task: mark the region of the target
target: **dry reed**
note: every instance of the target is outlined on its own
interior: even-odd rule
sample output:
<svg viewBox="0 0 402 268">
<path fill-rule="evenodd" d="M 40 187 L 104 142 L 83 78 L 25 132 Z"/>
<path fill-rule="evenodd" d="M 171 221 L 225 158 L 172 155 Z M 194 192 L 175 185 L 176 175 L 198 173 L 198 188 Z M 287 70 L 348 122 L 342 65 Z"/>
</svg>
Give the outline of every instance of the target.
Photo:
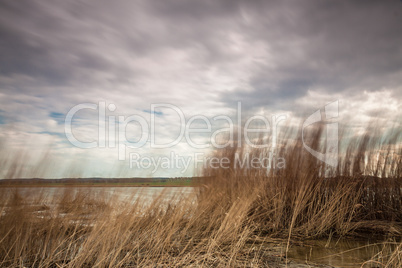
<svg viewBox="0 0 402 268">
<path fill-rule="evenodd" d="M 32 197 L 4 188 L 0 189 L 0 267 L 99 267 L 196 266 L 276 266 L 281 259 L 262 244 L 275 237 L 287 239 L 320 237 L 331 235 L 363 235 L 372 229 L 397 236 L 402 234 L 402 200 L 400 131 L 384 138 L 367 135 L 349 142 L 340 156 L 338 169 L 328 168 L 304 150 L 298 139 L 281 144 L 275 153 L 284 158 L 287 167 L 280 169 L 264 169 L 248 167 L 205 168 L 203 178 L 195 183 L 194 194 L 186 197 L 174 197 L 180 200 L 168 202 L 160 195 L 149 204 L 140 199 L 122 202 L 114 198 L 68 189 L 60 196 L 54 196 L 50 203 L 45 195 L 37 194 Z M 238 156 L 250 155 L 261 158 L 270 154 L 266 149 L 249 149 L 242 146 L 215 151 L 214 156 L 228 158 L 233 164 Z M 400 246 L 383 262 L 390 267 L 401 264 L 401 250 Z M 324 149 L 319 142 L 323 134 L 320 128 L 316 133 L 308 138 L 311 147 L 317 150 Z"/>
</svg>

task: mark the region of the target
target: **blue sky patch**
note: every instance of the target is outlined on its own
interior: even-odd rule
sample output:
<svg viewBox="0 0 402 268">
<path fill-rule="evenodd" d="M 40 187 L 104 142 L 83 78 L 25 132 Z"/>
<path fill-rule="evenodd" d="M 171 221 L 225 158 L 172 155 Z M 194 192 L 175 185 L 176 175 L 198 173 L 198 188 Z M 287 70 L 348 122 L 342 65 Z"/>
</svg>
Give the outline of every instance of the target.
<svg viewBox="0 0 402 268">
<path fill-rule="evenodd" d="M 56 120 L 58 124 L 63 124 L 65 120 L 65 118 L 64 114 L 56 112 L 50 112 L 49 116 Z"/>
<path fill-rule="evenodd" d="M 144 110 L 142 111 L 150 114 L 154 113 L 155 115 L 162 116 L 163 114 L 163 112 L 154 111 L 148 110 Z"/>
</svg>

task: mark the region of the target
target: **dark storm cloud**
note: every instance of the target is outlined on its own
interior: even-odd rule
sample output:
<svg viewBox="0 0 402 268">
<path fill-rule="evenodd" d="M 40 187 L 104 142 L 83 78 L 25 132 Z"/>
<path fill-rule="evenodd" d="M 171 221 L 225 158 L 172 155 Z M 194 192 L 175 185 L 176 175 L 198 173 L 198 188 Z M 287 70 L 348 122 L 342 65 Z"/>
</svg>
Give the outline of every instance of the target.
<svg viewBox="0 0 402 268">
<path fill-rule="evenodd" d="M 253 92 L 244 93 L 240 90 L 231 95 L 231 101 L 246 99 L 252 105 L 262 106 L 276 103 L 274 107 L 290 108 L 293 101 L 305 95 L 308 90 L 317 90 L 328 94 L 342 92 L 345 98 L 351 95 L 360 94 L 364 91 L 377 91 L 385 87 L 390 88 L 397 87 L 402 81 L 402 6 L 401 1 L 338 1 L 334 2 L 302 1 L 290 3 L 286 1 L 272 12 L 268 3 L 264 8 L 254 9 L 248 9 L 256 23 L 249 27 L 243 29 L 244 34 L 251 40 L 261 40 L 268 45 L 274 65 L 262 65 L 259 71 L 254 74 L 250 80 Z"/>
<path fill-rule="evenodd" d="M 271 2 L 255 1 L 118 1 L 112 5 L 108 2 L 76 1 L 3 1 L 0 8 L 2 23 L 0 27 L 2 68 L 3 74 L 20 73 L 63 81 L 74 76 L 74 68 L 97 69 L 108 71 L 115 70 L 117 63 L 107 59 L 108 48 L 113 42 L 106 42 L 109 37 L 133 56 L 144 55 L 160 47 L 175 46 L 182 48 L 194 46 L 204 46 L 213 57 L 225 57 L 224 43 L 214 38 L 225 38 L 225 34 L 232 30 L 237 31 L 250 41 L 261 40 L 269 46 L 278 61 L 273 73 L 281 79 L 285 79 L 289 76 L 320 74 L 312 80 L 321 83 L 347 82 L 361 78 L 365 78 L 367 74 L 386 75 L 400 70 L 401 63 L 402 4 L 398 1 L 366 1 L 362 3 L 358 1 L 337 1 L 333 3 L 313 1 L 294 2 L 284 1 Z M 246 12 L 250 18 L 249 24 L 242 21 L 242 11 Z M 263 72 L 256 76 L 264 76 Z"/>
<path fill-rule="evenodd" d="M 0 33 L 1 47 L 0 51 L 1 65 L 1 74 L 7 76 L 17 74 L 21 74 L 54 82 L 64 83 L 71 75 L 71 70 L 63 65 L 63 61 L 58 61 L 59 57 L 55 52 L 55 48 L 51 43 L 52 35 L 44 36 L 43 32 L 54 32 L 58 30 L 58 19 L 45 13 L 43 9 L 33 1 L 3 1 L 0 8 L 0 17 L 1 22 Z"/>
<path fill-rule="evenodd" d="M 77 83 L 88 83 L 97 72 L 121 72 L 126 69 L 123 63 L 118 64 L 108 59 L 108 46 L 102 48 L 104 40 L 103 34 L 106 32 L 102 23 L 91 16 L 90 6 L 80 2 L 44 1 L 3 1 L 0 10 L 1 25 L 0 32 L 1 48 L 0 52 L 1 64 L 1 74 L 8 76 L 20 74 L 35 78 L 35 83 L 39 85 L 77 85 Z M 88 16 L 84 15 L 87 9 Z"/>
<path fill-rule="evenodd" d="M 98 91 L 106 85 L 133 85 L 138 77 L 152 77 L 153 69 L 147 69 L 136 63 L 138 59 L 148 59 L 157 63 L 159 58 L 165 55 L 167 48 L 189 53 L 188 62 L 200 70 L 215 68 L 223 73 L 229 67 L 234 68 L 240 58 L 253 53 L 253 45 L 259 43 L 265 50 L 267 55 L 255 60 L 252 71 L 245 82 L 252 90 L 246 90 L 241 86 L 233 87 L 230 94 L 222 93 L 221 102 L 231 104 L 242 100 L 245 107 L 268 106 L 286 109 L 296 100 L 306 95 L 309 90 L 323 93 L 342 92 L 345 96 L 356 94 L 364 90 L 373 91 L 395 87 L 401 84 L 402 56 L 402 5 L 399 1 L 339 1 L 334 2 L 310 1 L 199 1 L 170 0 L 166 1 L 117 1 L 112 4 L 107 1 L 3 1 L 0 6 L 0 75 L 6 77 L 21 75 L 32 78 L 25 84 L 18 78 L 0 81 L 3 90 L 11 89 L 39 95 L 41 90 L 32 86 L 53 86 L 53 90 L 46 89 L 45 95 L 60 94 L 58 86 L 71 86 L 70 90 L 81 92 L 84 87 L 88 93 Z M 235 32 L 251 49 L 237 53 L 228 49 L 234 42 L 229 36 Z M 133 88 L 134 92 L 144 93 L 141 88 Z M 227 76 L 235 75 L 228 71 Z"/>
</svg>

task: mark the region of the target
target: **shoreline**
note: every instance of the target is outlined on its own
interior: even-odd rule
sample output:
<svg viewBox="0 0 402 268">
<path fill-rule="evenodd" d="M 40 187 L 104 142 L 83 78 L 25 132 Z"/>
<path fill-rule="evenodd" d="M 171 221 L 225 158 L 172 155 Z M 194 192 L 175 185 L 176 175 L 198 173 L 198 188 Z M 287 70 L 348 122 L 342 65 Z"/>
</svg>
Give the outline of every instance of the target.
<svg viewBox="0 0 402 268">
<path fill-rule="evenodd" d="M 168 187 L 166 188 L 173 187 L 194 187 L 196 186 L 188 185 L 179 185 L 181 184 L 175 185 L 165 185 L 161 184 L 155 185 L 145 185 L 139 184 L 141 185 L 123 184 L 105 184 L 101 185 L 95 184 L 53 184 L 55 185 L 43 184 L 45 185 L 37 184 L 33 185 L 29 184 L 24 184 L 26 185 L 0 185 L 0 188 L 16 188 L 31 187 L 35 188 L 42 187 L 136 187 L 140 188 L 147 187 Z"/>
</svg>

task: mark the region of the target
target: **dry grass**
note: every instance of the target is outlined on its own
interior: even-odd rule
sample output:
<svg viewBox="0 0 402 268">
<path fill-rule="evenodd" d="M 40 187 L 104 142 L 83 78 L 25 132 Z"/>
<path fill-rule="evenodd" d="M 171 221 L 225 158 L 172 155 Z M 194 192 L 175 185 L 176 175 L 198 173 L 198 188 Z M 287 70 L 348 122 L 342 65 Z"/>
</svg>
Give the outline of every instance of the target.
<svg viewBox="0 0 402 268">
<path fill-rule="evenodd" d="M 385 266 L 386 268 L 397 267 L 402 267 L 402 243 L 398 245 L 397 245 L 396 249 L 392 251 L 391 255 L 387 258 L 386 259 Z"/>
<path fill-rule="evenodd" d="M 246 200 L 252 202 L 251 209 L 248 215 L 253 218 L 253 222 L 258 230 L 266 234 L 283 236 L 288 235 L 303 237 L 317 237 L 332 234 L 343 235 L 375 229 L 384 233 L 391 232 L 397 234 L 402 234 L 402 165 L 401 131 L 387 138 L 365 135 L 349 141 L 344 152 L 340 154 L 338 168 L 329 168 L 303 149 L 300 139 L 283 145 L 276 151 L 276 155 L 283 157 L 286 161 L 286 168 L 280 169 L 263 170 L 259 168 L 242 168 L 238 166 L 225 169 L 216 169 L 212 168 L 205 170 L 205 175 L 210 177 L 202 182 L 200 200 L 213 196 L 218 198 L 220 206 L 229 206 L 239 200 Z M 248 154 L 260 158 L 269 156 L 270 149 L 254 149 L 248 150 L 243 148 L 230 148 L 214 153 L 220 157 L 227 157 L 231 162 L 235 162 L 236 153 L 240 157 Z M 320 128 L 311 138 L 311 147 L 323 151 L 318 141 L 323 138 L 322 132 Z M 383 157 L 378 158 L 378 152 L 382 153 Z M 344 146 L 341 141 L 340 147 Z"/>
<path fill-rule="evenodd" d="M 180 197 L 180 203 L 173 201 L 167 206 L 161 197 L 155 199 L 152 204 L 143 203 L 138 199 L 127 202 L 106 198 L 101 196 L 95 197 L 87 192 L 71 189 L 60 196 L 55 196 L 51 202 L 55 206 L 46 206 L 41 196 L 27 201 L 17 190 L 8 194 L 3 187 L 1 195 L 0 240 L 0 267 L 111 267 L 186 266 L 256 266 L 274 262 L 272 258 L 252 243 L 251 238 L 254 230 L 246 215 L 251 205 L 239 202 L 223 212 L 219 206 L 214 206 L 210 203 L 201 206 L 194 202 L 194 197 Z"/>
<path fill-rule="evenodd" d="M 278 258 L 263 243 L 274 237 L 289 239 L 329 236 L 362 235 L 373 229 L 396 236 L 401 236 L 402 209 L 401 178 L 402 170 L 400 140 L 400 133 L 377 138 L 367 135 L 349 142 L 339 160 L 339 169 L 329 169 L 304 150 L 299 142 L 289 142 L 280 146 L 276 153 L 286 160 L 286 168 L 267 171 L 256 168 L 210 168 L 204 170 L 205 178 L 197 183 L 193 196 L 180 197 L 180 202 L 167 202 L 160 196 L 149 205 L 138 199 L 126 202 L 100 195 L 95 196 L 88 192 L 66 190 L 63 195 L 57 196 L 47 205 L 45 195 L 26 196 L 3 188 L 0 197 L 0 267 L 87 267 L 208 266 L 262 266 L 277 265 Z M 243 155 L 247 153 L 259 157 L 267 156 L 268 151 L 261 149 L 248 150 L 244 147 L 216 151 L 215 156 L 229 158 L 232 164 L 237 154 Z M 381 260 L 388 267 L 398 267 L 401 262 L 401 248 L 399 245 L 394 252 Z M 319 128 L 314 136 L 308 137 L 312 148 L 319 149 L 322 133 Z M 376 157 L 378 151 L 385 152 L 385 157 Z"/>
<path fill-rule="evenodd" d="M 394 242 L 384 242 L 380 251 L 374 255 L 372 259 L 365 262 L 361 265 L 362 268 L 369 267 L 380 267 L 391 268 L 402 267 L 402 243 L 399 243 L 394 241 Z"/>
</svg>

